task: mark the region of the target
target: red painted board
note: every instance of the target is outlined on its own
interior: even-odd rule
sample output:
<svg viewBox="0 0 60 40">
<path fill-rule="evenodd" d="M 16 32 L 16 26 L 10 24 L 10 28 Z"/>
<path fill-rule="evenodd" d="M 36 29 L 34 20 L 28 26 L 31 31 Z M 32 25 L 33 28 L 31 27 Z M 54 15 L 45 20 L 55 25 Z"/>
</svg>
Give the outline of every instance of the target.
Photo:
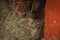
<svg viewBox="0 0 60 40">
<path fill-rule="evenodd" d="M 44 36 L 45 40 L 60 40 L 60 0 L 46 0 L 46 10 L 45 21 L 44 34 Z"/>
</svg>

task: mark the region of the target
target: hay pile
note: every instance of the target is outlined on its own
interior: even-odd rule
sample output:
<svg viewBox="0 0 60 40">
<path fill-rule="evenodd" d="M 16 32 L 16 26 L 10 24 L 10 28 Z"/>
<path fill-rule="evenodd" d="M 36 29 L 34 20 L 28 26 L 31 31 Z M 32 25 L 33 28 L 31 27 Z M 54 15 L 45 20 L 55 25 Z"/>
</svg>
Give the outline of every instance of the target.
<svg viewBox="0 0 60 40">
<path fill-rule="evenodd" d="M 12 6 L 14 6 L 10 4 L 5 2 L 4 0 L 0 0 L 0 40 L 35 40 L 37 38 L 38 34 L 36 33 L 37 31 L 37 28 L 30 25 L 29 26 L 27 20 L 29 17 L 28 16 L 25 18 L 20 17 L 16 11 L 15 13 L 15 11 Z M 36 31 L 34 35 L 33 33 L 34 36 L 31 35 L 32 30 L 34 32 L 33 30 L 36 30 Z"/>
</svg>

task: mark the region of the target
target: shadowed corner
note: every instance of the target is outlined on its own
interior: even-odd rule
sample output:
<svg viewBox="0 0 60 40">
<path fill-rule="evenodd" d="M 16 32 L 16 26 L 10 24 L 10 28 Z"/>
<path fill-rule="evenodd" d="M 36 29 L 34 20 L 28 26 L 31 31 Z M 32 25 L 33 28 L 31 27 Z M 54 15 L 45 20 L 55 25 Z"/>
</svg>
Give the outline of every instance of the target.
<svg viewBox="0 0 60 40">
<path fill-rule="evenodd" d="M 46 0 L 35 0 L 35 4 L 38 3 L 39 3 L 39 6 L 35 5 L 35 7 L 34 5 L 32 11 L 33 19 L 38 21 L 40 24 L 40 26 L 38 26 L 39 34 L 37 35 L 39 35 L 37 39 L 35 40 L 43 40 L 44 38 L 44 30 L 45 18 L 45 12 Z M 36 8 L 36 9 L 35 10 L 35 8 Z M 42 24 L 41 25 L 41 23 L 42 23 Z"/>
</svg>

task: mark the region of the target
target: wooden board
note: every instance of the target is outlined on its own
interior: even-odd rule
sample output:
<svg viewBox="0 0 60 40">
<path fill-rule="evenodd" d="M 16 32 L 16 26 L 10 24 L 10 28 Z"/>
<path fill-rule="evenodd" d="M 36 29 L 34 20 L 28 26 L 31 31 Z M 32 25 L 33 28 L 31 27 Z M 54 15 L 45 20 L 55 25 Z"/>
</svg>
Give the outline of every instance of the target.
<svg viewBox="0 0 60 40">
<path fill-rule="evenodd" d="M 44 30 L 44 36 L 46 40 L 60 40 L 60 0 L 46 0 L 46 9 L 45 22 L 45 30 L 44 28 L 45 32 Z"/>
</svg>

